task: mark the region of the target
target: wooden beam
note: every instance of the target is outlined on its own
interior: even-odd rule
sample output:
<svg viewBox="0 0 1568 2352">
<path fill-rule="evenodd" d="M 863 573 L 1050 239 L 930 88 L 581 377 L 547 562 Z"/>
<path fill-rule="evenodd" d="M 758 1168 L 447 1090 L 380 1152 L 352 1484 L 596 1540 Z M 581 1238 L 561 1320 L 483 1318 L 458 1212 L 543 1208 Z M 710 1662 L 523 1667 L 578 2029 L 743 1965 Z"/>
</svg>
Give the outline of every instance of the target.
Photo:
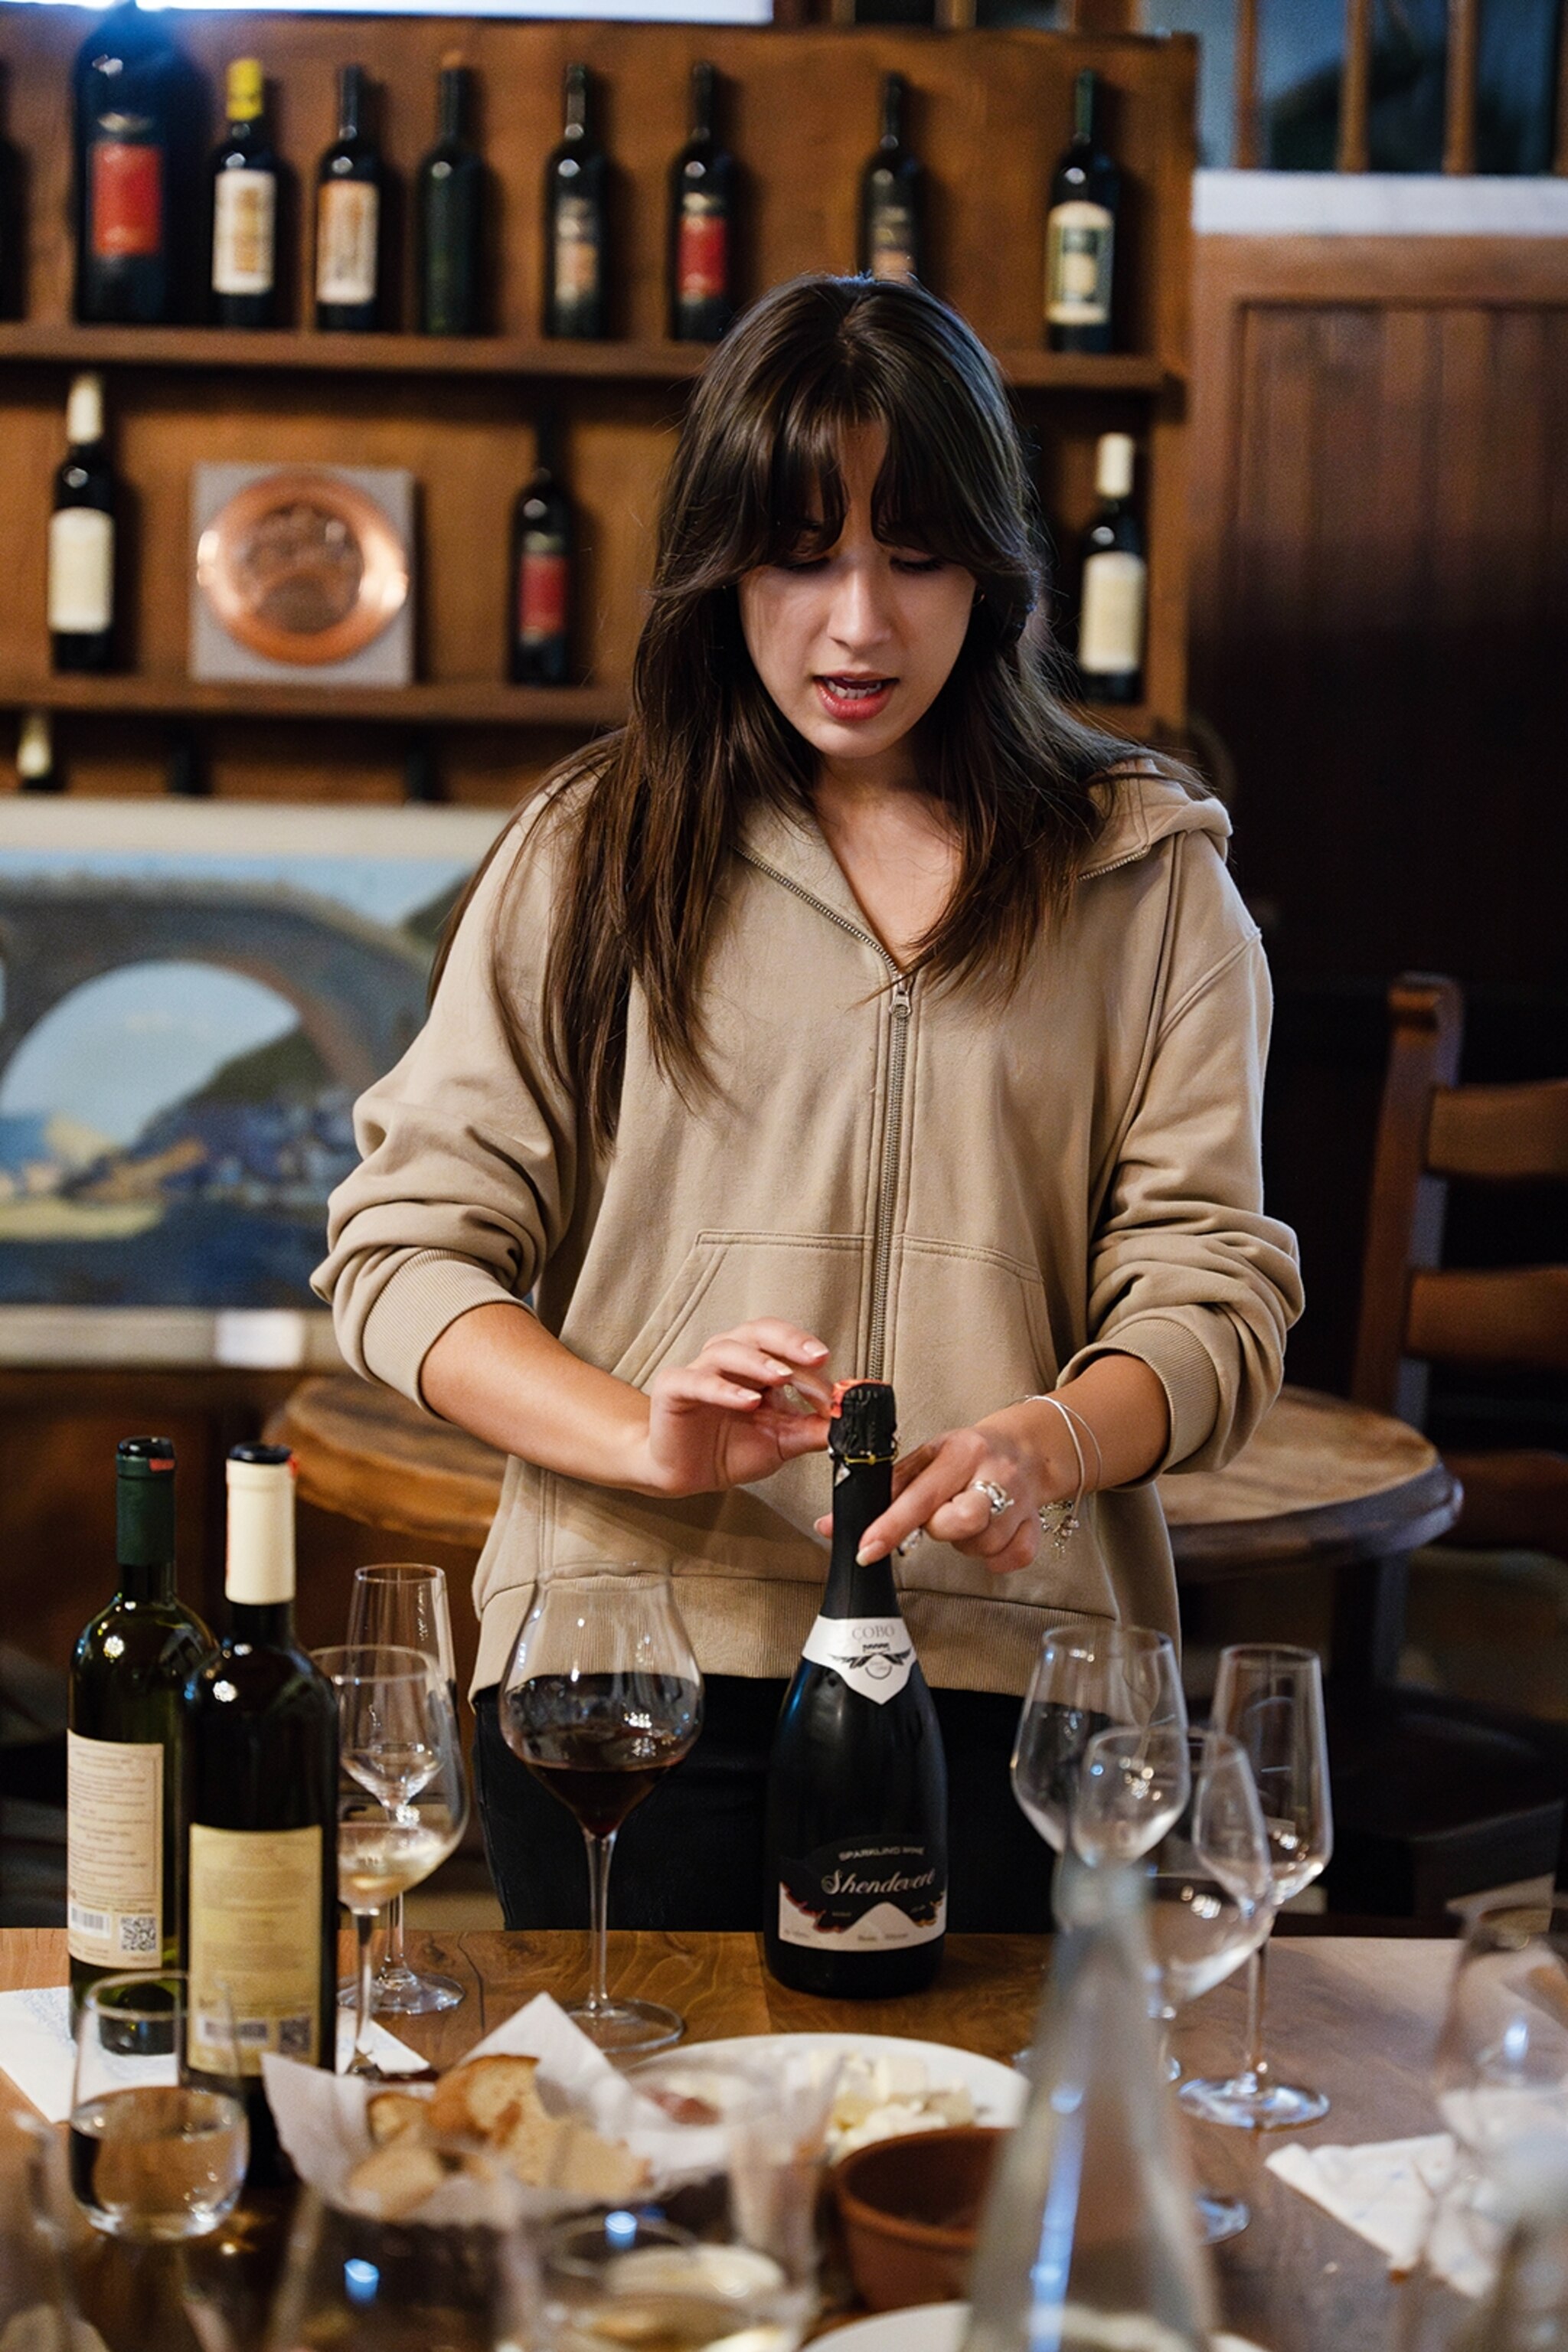
<svg viewBox="0 0 1568 2352">
<path fill-rule="evenodd" d="M 1070 0 L 1067 29 L 1077 34 L 1098 34 L 1135 32 L 1141 30 L 1141 0 Z"/>
<path fill-rule="evenodd" d="M 1340 130 L 1337 168 L 1342 172 L 1365 172 L 1369 163 L 1369 114 L 1372 44 L 1373 19 L 1373 0 L 1346 0 L 1345 55 L 1342 77 Z"/>
<path fill-rule="evenodd" d="M 1262 160 L 1258 85 L 1258 62 L 1259 0 L 1237 0 L 1234 79 L 1234 162 L 1237 169 L 1258 169 Z"/>
<path fill-rule="evenodd" d="M 1444 172 L 1452 174 L 1469 174 L 1475 171 L 1477 82 L 1479 45 L 1479 0 L 1448 0 Z"/>
</svg>

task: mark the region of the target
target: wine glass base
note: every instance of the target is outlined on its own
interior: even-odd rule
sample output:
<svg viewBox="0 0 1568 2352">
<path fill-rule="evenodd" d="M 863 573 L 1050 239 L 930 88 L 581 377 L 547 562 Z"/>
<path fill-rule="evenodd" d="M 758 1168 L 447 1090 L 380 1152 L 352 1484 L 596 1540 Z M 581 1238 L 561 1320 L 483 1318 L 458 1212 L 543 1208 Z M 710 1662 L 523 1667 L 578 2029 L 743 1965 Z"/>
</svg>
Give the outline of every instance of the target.
<svg viewBox="0 0 1568 2352">
<path fill-rule="evenodd" d="M 1224 2242 L 1245 2231 L 1251 2221 L 1249 2209 L 1243 2200 L 1201 2189 L 1195 2193 L 1194 2202 L 1201 2242 L 1207 2246 Z"/>
<path fill-rule="evenodd" d="M 633 2000 L 615 2000 L 592 2008 L 585 2001 L 567 2006 L 565 2013 L 605 2054 L 614 2057 L 641 2055 L 677 2043 L 686 2032 L 686 2021 L 678 2012 L 660 2004 Z"/>
<path fill-rule="evenodd" d="M 1317 2122 L 1330 2111 L 1328 2095 L 1303 2086 L 1260 2079 L 1248 2072 L 1226 2080 L 1195 2079 L 1184 2083 L 1177 2094 L 1181 2105 L 1190 2114 L 1205 2122 L 1230 2127 L 1260 2131 L 1299 2127 Z"/>
<path fill-rule="evenodd" d="M 458 2007 L 465 1996 L 463 1986 L 454 1979 L 436 1973 L 427 1974 L 408 1969 L 391 1971 L 384 1969 L 373 1981 L 371 2013 L 378 2016 L 430 2014 Z M 337 1995 L 338 2007 L 352 2011 L 357 2007 L 357 1984 L 352 1979 L 340 1980 Z"/>
</svg>

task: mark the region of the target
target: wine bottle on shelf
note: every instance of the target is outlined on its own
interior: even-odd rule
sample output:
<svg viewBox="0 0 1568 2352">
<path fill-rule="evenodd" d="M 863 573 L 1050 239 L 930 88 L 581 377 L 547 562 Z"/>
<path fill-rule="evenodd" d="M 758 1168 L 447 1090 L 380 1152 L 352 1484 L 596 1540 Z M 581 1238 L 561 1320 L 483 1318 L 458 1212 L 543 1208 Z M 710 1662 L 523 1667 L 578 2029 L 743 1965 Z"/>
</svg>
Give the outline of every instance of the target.
<svg viewBox="0 0 1568 2352">
<path fill-rule="evenodd" d="M 367 81 L 363 67 L 353 63 L 339 69 L 339 133 L 322 156 L 318 171 L 315 270 L 315 324 L 320 331 L 374 332 L 384 325 L 382 304 L 384 171 L 378 145 L 365 128 L 368 107 Z"/>
<path fill-rule="evenodd" d="M 1059 352 L 1106 352 L 1112 347 L 1116 225 L 1120 201 L 1120 173 L 1100 141 L 1097 126 L 1100 76 L 1088 68 L 1075 78 L 1073 136 L 1052 177 L 1047 228 L 1046 311 L 1048 348 Z"/>
<path fill-rule="evenodd" d="M 221 2051 L 203 2037 L 203 2020 L 231 2011 L 244 2074 L 251 2152 L 248 2183 L 266 2186 L 289 2177 L 264 2094 L 260 2061 L 268 2050 L 331 2069 L 335 2056 L 337 1727 L 335 1694 L 295 1637 L 294 1463 L 286 1448 L 247 1444 L 230 1450 L 227 1464 L 226 1636 L 190 1678 L 185 1697 L 187 1868 L 185 1948 L 190 1979 L 192 2066 L 217 2074 Z"/>
<path fill-rule="evenodd" d="M 867 1528 L 890 1505 L 895 1443 L 895 1402 L 888 1384 L 869 1381 L 844 1383 L 836 1393 L 829 1444 L 835 1466 L 831 1562 L 824 1599 L 783 1706 L 773 1746 L 767 1790 L 764 1946 L 768 1969 L 786 1986 L 831 1999 L 890 1997 L 921 1990 L 935 1978 L 942 1956 L 947 1899 L 947 1795 L 945 1760 L 934 1708 L 900 1612 L 890 1559 L 861 1566 L 856 1557 Z"/>
<path fill-rule="evenodd" d="M 564 480 L 558 425 L 552 412 L 542 414 L 537 425 L 535 469 L 516 499 L 512 528 L 510 675 L 515 684 L 558 685 L 567 681 L 569 662 L 574 551 L 574 516 Z"/>
<path fill-rule="evenodd" d="M 468 138 L 471 76 L 462 64 L 448 64 L 439 70 L 437 142 L 419 164 L 416 192 L 417 326 L 420 332 L 435 335 L 471 335 L 483 332 L 483 237 L 486 178 L 484 162 Z"/>
<path fill-rule="evenodd" d="M 211 163 L 212 227 L 210 249 L 210 290 L 213 319 L 220 325 L 249 329 L 269 328 L 275 320 L 279 173 L 279 160 L 269 142 L 264 120 L 265 85 L 261 64 L 253 58 L 231 61 L 226 75 L 226 129 Z"/>
<path fill-rule="evenodd" d="M 163 1437 L 133 1437 L 119 1444 L 116 1466 L 116 1550 L 119 1590 L 77 1640 L 70 1674 L 68 1742 L 68 1943 L 73 2010 L 94 1981 L 110 1973 L 180 1966 L 184 1700 L 185 1683 L 214 1644 L 205 1625 L 177 1596 L 175 1582 L 174 1451 Z"/>
<path fill-rule="evenodd" d="M 906 142 L 904 129 L 907 86 L 901 74 L 890 73 L 882 79 L 882 128 L 879 145 L 867 164 L 862 177 L 858 266 L 861 273 L 882 278 L 923 278 L 922 245 L 923 174 L 921 165 Z"/>
<path fill-rule="evenodd" d="M 721 338 L 734 316 L 733 271 L 737 172 L 733 157 L 720 145 L 715 130 L 716 76 L 711 63 L 699 60 L 691 68 L 690 135 L 672 166 L 669 270 L 669 331 L 672 339 L 712 342 Z"/>
<path fill-rule="evenodd" d="M 1138 702 L 1142 693 L 1148 571 L 1142 530 L 1132 505 L 1135 445 L 1131 436 L 1116 433 L 1101 436 L 1098 443 L 1096 466 L 1097 515 L 1083 537 L 1078 663 L 1083 698 L 1092 702 L 1127 704 Z"/>
<path fill-rule="evenodd" d="M 19 792 L 44 794 L 64 792 L 67 781 L 56 760 L 51 717 L 47 710 L 35 709 L 24 712 L 19 722 L 16 755 L 17 786 Z"/>
<path fill-rule="evenodd" d="M 181 75 L 177 55 L 157 14 L 121 0 L 89 35 L 79 52 L 73 73 L 75 218 L 77 236 L 76 318 L 82 323 L 163 323 L 174 318 L 177 291 L 174 247 L 179 192 L 176 183 Z"/>
<path fill-rule="evenodd" d="M 551 337 L 602 340 L 608 332 L 607 158 L 593 131 L 588 70 L 579 63 L 566 67 L 564 135 L 547 161 L 545 204 L 545 333 Z"/>
<path fill-rule="evenodd" d="M 115 610 L 116 533 L 116 480 L 106 444 L 101 376 L 89 373 L 78 375 L 71 383 L 66 415 L 67 454 L 55 477 L 53 506 L 48 532 L 47 603 L 52 664 L 56 671 L 100 672 L 112 667 Z"/>
</svg>

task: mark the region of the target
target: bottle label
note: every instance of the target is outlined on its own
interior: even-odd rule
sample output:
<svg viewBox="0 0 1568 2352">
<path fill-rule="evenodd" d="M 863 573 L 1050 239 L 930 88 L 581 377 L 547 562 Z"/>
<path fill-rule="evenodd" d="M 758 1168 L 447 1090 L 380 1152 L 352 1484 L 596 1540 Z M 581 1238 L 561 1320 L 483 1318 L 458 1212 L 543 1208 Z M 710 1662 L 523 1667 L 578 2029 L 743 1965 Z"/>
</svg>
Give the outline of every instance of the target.
<svg viewBox="0 0 1568 2352">
<path fill-rule="evenodd" d="M 819 1615 L 809 1633 L 801 1654 L 811 1662 L 833 1669 L 850 1688 L 879 1705 L 884 1705 L 905 1687 L 915 1660 L 914 1648 L 901 1617 L 844 1621 Z"/>
<path fill-rule="evenodd" d="M 721 199 L 694 191 L 682 195 L 677 260 L 678 291 L 681 302 L 721 301 L 726 292 L 728 252 L 728 222 Z"/>
<path fill-rule="evenodd" d="M 1083 200 L 1072 200 L 1052 208 L 1047 220 L 1046 313 L 1049 324 L 1089 328 L 1107 324 L 1110 317 L 1115 217 L 1106 207 Z"/>
<path fill-rule="evenodd" d="M 265 295 L 273 287 L 277 184 L 273 173 L 239 167 L 220 172 L 216 184 L 212 281 L 213 290 L 220 296 Z"/>
<path fill-rule="evenodd" d="M 236 1831 L 193 1823 L 190 1829 L 189 1946 L 191 2063 L 202 2072 L 224 2072 L 230 2015 L 242 2073 L 258 2076 L 267 2051 L 313 2064 L 321 2055 L 321 1830 L 319 1824 L 289 1831 Z"/>
<path fill-rule="evenodd" d="M 370 182 L 341 180 L 327 183 L 319 192 L 316 298 L 321 303 L 349 306 L 368 304 L 376 299 L 379 189 Z"/>
<path fill-rule="evenodd" d="M 1092 555 L 1085 562 L 1079 630 L 1079 667 L 1089 674 L 1125 674 L 1142 667 L 1148 569 L 1143 558 L 1128 551 L 1109 551 Z"/>
<path fill-rule="evenodd" d="M 554 279 L 556 299 L 573 303 L 592 301 L 599 289 L 600 252 L 597 208 L 593 200 L 585 196 L 567 194 L 557 198 L 554 217 Z"/>
<path fill-rule="evenodd" d="M 916 230 L 912 208 L 905 204 L 886 201 L 876 204 L 870 219 L 869 251 L 869 273 L 874 278 L 908 280 L 915 277 Z"/>
<path fill-rule="evenodd" d="M 893 1835 L 847 1838 L 822 1847 L 799 1863 L 784 1862 L 779 1890 L 778 1934 L 784 1943 L 826 1950 L 884 1951 L 928 1943 L 944 1934 L 946 1922 L 946 1874 L 943 1858 L 920 1842 Z"/>
<path fill-rule="evenodd" d="M 98 635 L 111 626 L 113 600 L 114 526 L 112 517 L 100 509 L 77 507 L 58 509 L 50 518 L 47 557 L 47 625 L 52 633 Z"/>
<path fill-rule="evenodd" d="M 569 559 L 559 538 L 552 533 L 533 532 L 524 534 L 520 569 L 518 627 L 521 643 L 534 646 L 559 637 L 566 632 L 569 582 Z"/>
<path fill-rule="evenodd" d="M 93 142 L 90 154 L 91 228 L 89 248 L 96 258 L 110 260 L 156 257 L 161 252 L 163 229 L 163 157 L 160 145 L 101 138 Z"/>
<path fill-rule="evenodd" d="M 163 1963 L 163 1748 L 160 1742 L 118 1742 L 88 1738 L 68 1731 L 68 1948 L 72 1959 L 120 1970 L 157 1968 Z"/>
</svg>

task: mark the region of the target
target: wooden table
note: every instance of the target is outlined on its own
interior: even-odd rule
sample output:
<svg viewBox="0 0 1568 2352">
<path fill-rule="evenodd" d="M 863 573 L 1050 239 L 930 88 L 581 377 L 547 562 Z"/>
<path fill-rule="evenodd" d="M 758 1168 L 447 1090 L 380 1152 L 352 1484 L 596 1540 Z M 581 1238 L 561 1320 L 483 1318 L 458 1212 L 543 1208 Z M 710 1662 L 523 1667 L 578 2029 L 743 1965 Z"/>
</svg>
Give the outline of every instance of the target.
<svg viewBox="0 0 1568 2352">
<path fill-rule="evenodd" d="M 1307 2144 L 1400 2137 L 1437 2127 L 1427 2075 L 1456 1944 L 1412 1939 L 1304 1937 L 1278 1941 L 1269 1959 L 1270 2049 L 1279 2066 L 1329 2091 L 1333 2105 L 1326 2122 L 1298 2137 Z M 851 2030 L 923 2037 L 1005 2060 L 1030 2037 L 1048 1947 L 1045 1939 L 1005 1937 L 951 1937 L 942 1983 L 930 1993 L 884 2004 L 830 2004 L 782 1990 L 763 1971 L 758 1939 L 746 1935 L 612 1935 L 611 1982 L 673 2004 L 688 2018 L 690 2041 L 770 2031 Z M 1251 2228 L 1216 2254 L 1225 2324 L 1271 2352 L 1384 2352 L 1399 2339 L 1400 2295 L 1375 2251 L 1266 2172 L 1262 2160 L 1279 2136 L 1266 2138 L 1192 2125 L 1194 2168 L 1208 2186 L 1244 2193 L 1254 2209 Z M 398 2033 L 438 2065 L 450 2063 L 526 2000 L 543 1990 L 569 1999 L 583 1989 L 585 1942 L 578 1935 L 411 1934 L 411 1958 L 452 1972 L 470 1989 L 461 2008 L 437 2018 L 397 2021 Z M 1239 1979 L 1199 2002 L 1176 2032 L 1175 2050 L 1188 2072 L 1228 2070 L 1237 2060 L 1242 2006 Z M 13 1930 L 0 1933 L 0 1988 L 63 1983 L 66 1972 L 63 1932 Z M 0 2076 L 0 2112 L 19 2099 Z"/>
</svg>

